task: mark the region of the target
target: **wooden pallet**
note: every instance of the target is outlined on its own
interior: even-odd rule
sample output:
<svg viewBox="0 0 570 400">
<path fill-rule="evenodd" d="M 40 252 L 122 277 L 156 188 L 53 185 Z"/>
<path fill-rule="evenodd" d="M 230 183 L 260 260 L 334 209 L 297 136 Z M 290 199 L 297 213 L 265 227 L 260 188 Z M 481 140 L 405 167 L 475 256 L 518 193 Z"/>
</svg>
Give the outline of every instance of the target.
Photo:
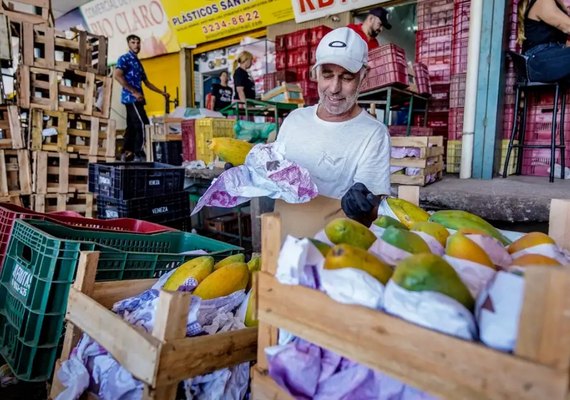
<svg viewBox="0 0 570 400">
<path fill-rule="evenodd" d="M 92 218 L 97 216 L 96 207 L 96 203 L 92 193 L 69 193 L 65 194 L 59 193 L 50 193 L 48 194 L 33 194 L 31 197 L 31 207 L 34 211 L 44 213 L 59 211 L 74 211 L 86 217 Z"/>
<path fill-rule="evenodd" d="M 277 215 L 264 214 L 263 221 L 262 271 L 257 274 L 257 310 L 259 319 L 258 362 L 253 371 L 252 391 L 254 399 L 287 399 L 291 398 L 266 375 L 268 367 L 264 349 L 277 343 L 277 326 L 302 338 L 443 399 L 479 400 L 484 399 L 538 399 L 563 400 L 569 397 L 570 347 L 568 336 L 570 329 L 570 267 L 530 268 L 525 271 L 525 290 L 516 348 L 513 354 L 498 352 L 479 343 L 466 341 L 418 326 L 382 312 L 359 306 L 338 303 L 323 293 L 306 287 L 280 284 L 275 277 L 281 241 L 281 221 Z M 570 200 L 552 200 L 550 235 L 559 243 L 570 249 Z"/>
<path fill-rule="evenodd" d="M 0 12 L 5 15 L 7 15 L 11 22 L 18 23 L 46 24 L 49 26 L 54 26 L 54 20 L 51 11 L 51 0 L 4 0 L 0 5 Z"/>
<path fill-rule="evenodd" d="M 89 172 L 88 167 L 89 163 L 100 162 L 111 162 L 115 160 L 95 157 L 86 157 L 76 153 L 59 153 L 39 151 L 32 152 L 32 173 L 33 193 L 38 194 L 57 193 L 61 194 L 74 193 L 88 193 L 88 186 Z"/>
<path fill-rule="evenodd" d="M 5 149 L 21 149 L 25 148 L 25 143 L 22 130 L 20 125 L 18 107 L 16 106 L 0 106 L 0 148 Z"/>
<path fill-rule="evenodd" d="M 12 196 L 27 195 L 32 193 L 31 184 L 31 167 L 29 150 L 8 150 L 0 149 L 0 196 Z"/>
<path fill-rule="evenodd" d="M 414 168 L 420 169 L 420 174 L 411 176 L 405 175 L 405 171 L 391 174 L 391 184 L 422 186 L 433 182 L 433 179 L 438 180 L 442 179 L 444 166 L 443 159 L 444 149 L 442 136 L 410 136 L 408 137 L 391 137 L 391 144 L 392 148 L 398 147 L 415 148 L 419 149 L 420 153 L 419 157 L 391 158 L 390 165 L 395 167 Z"/>
<path fill-rule="evenodd" d="M 78 341 L 82 330 L 103 347 L 126 369 L 136 378 L 144 383 L 143 399 L 171 400 L 175 398 L 178 383 L 182 380 L 245 362 L 255 360 L 256 352 L 257 328 L 249 328 L 212 335 L 186 338 L 187 311 L 190 304 L 191 293 L 161 291 L 158 302 L 154 328 L 151 335 L 131 325 L 108 309 L 117 301 L 138 294 L 152 286 L 157 281 L 153 279 L 117 281 L 111 282 L 95 282 L 95 277 L 99 252 L 82 252 L 80 258 L 75 282 L 70 290 L 66 315 L 67 325 L 61 358 L 56 364 L 53 383 L 49 398 L 53 399 L 64 389 L 57 378 L 57 373 L 63 361 L 69 358 L 70 353 Z"/>
<path fill-rule="evenodd" d="M 112 78 L 88 72 L 67 70 L 63 72 L 44 68 L 31 67 L 26 65 L 20 65 L 17 72 L 18 86 L 18 100 L 20 107 L 27 109 L 34 108 L 52 111 L 66 111 L 104 118 L 109 118 L 112 90 Z M 100 105 L 96 104 L 98 98 L 102 99 Z"/>
<path fill-rule="evenodd" d="M 93 73 L 97 75 L 106 75 L 107 69 L 107 37 L 99 36 L 76 30 L 65 32 L 58 31 L 54 28 L 44 25 L 36 25 L 25 22 L 22 27 L 20 46 L 23 64 L 30 66 L 41 68 L 53 69 L 63 72 L 67 70 L 77 70 Z"/>
<path fill-rule="evenodd" d="M 39 109 L 31 109 L 31 123 L 30 146 L 31 150 L 40 151 L 72 152 L 95 157 L 106 157 L 110 163 L 115 159 L 116 145 L 116 137 L 115 120 L 95 117 L 61 111 L 47 111 Z M 46 129 L 54 127 L 57 131 L 57 135 L 44 137 L 42 132 Z"/>
</svg>

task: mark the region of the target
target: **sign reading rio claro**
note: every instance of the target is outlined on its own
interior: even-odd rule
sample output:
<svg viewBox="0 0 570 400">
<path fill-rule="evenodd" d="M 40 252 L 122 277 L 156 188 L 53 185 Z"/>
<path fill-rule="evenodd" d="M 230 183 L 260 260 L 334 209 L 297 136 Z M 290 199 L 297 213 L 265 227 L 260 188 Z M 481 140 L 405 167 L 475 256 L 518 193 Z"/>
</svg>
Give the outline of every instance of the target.
<svg viewBox="0 0 570 400">
<path fill-rule="evenodd" d="M 177 35 L 178 41 L 182 46 L 193 45 L 218 39 L 232 35 L 237 34 L 284 21 L 290 20 L 294 17 L 291 0 L 194 0 L 190 2 L 184 2 L 177 0 L 162 0 L 162 4 L 169 19 L 169 23 Z"/>
</svg>

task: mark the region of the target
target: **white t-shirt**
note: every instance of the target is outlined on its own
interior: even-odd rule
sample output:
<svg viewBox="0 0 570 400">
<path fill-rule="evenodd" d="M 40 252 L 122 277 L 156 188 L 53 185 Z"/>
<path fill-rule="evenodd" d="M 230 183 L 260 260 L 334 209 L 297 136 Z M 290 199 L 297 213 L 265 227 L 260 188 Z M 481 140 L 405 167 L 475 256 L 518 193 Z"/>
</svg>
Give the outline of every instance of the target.
<svg viewBox="0 0 570 400">
<path fill-rule="evenodd" d="M 390 140 L 386 126 L 372 117 L 364 110 L 353 119 L 342 122 L 327 122 L 317 116 L 317 105 L 295 110 L 286 118 L 279 130 L 277 141 L 285 144 L 285 157 L 307 169 L 318 188 L 319 194 L 329 197 L 339 199 L 357 182 L 364 184 L 371 192 L 378 195 L 390 193 Z"/>
</svg>

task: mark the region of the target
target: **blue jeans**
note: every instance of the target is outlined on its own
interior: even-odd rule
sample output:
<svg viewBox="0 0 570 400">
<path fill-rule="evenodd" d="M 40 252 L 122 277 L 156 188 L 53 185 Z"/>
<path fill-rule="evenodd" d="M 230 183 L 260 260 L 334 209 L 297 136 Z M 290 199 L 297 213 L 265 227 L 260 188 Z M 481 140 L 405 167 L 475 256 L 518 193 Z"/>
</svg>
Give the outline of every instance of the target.
<svg viewBox="0 0 570 400">
<path fill-rule="evenodd" d="M 566 47 L 564 44 L 552 43 L 538 45 L 526 51 L 525 56 L 527 56 L 527 68 L 530 81 L 537 82 L 547 82 L 570 81 L 570 47 Z"/>
</svg>

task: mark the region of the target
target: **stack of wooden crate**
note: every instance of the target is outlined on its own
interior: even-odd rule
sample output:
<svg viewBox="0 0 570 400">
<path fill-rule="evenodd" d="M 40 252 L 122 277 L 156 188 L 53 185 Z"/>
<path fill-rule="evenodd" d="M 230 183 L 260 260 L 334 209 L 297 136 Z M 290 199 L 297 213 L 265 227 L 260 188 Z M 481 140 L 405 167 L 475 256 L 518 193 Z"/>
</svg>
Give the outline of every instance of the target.
<svg viewBox="0 0 570 400">
<path fill-rule="evenodd" d="M 49 1 L 35 0 L 18 0 L 12 3 L 33 5 L 41 14 L 28 14 L 16 11 L 18 7 L 1 11 L 9 16 L 12 35 L 19 40 L 19 60 L 16 75 L 17 105 L 7 107 L 5 120 L 0 113 L 0 130 L 3 124 L 15 130 L 10 132 L 11 152 L 17 151 L 19 175 L 19 195 L 31 195 L 30 204 L 35 211 L 44 212 L 71 210 L 89 216 L 94 216 L 94 204 L 92 195 L 87 190 L 89 162 L 115 161 L 115 121 L 109 119 L 112 89 L 112 78 L 107 75 L 107 38 L 76 30 L 65 32 L 56 31 L 52 22 Z M 6 160 L 14 154 L 4 151 Z M 5 189 L 0 175 L 0 191 Z M 8 190 L 8 194 L 13 195 L 17 191 Z"/>
</svg>

